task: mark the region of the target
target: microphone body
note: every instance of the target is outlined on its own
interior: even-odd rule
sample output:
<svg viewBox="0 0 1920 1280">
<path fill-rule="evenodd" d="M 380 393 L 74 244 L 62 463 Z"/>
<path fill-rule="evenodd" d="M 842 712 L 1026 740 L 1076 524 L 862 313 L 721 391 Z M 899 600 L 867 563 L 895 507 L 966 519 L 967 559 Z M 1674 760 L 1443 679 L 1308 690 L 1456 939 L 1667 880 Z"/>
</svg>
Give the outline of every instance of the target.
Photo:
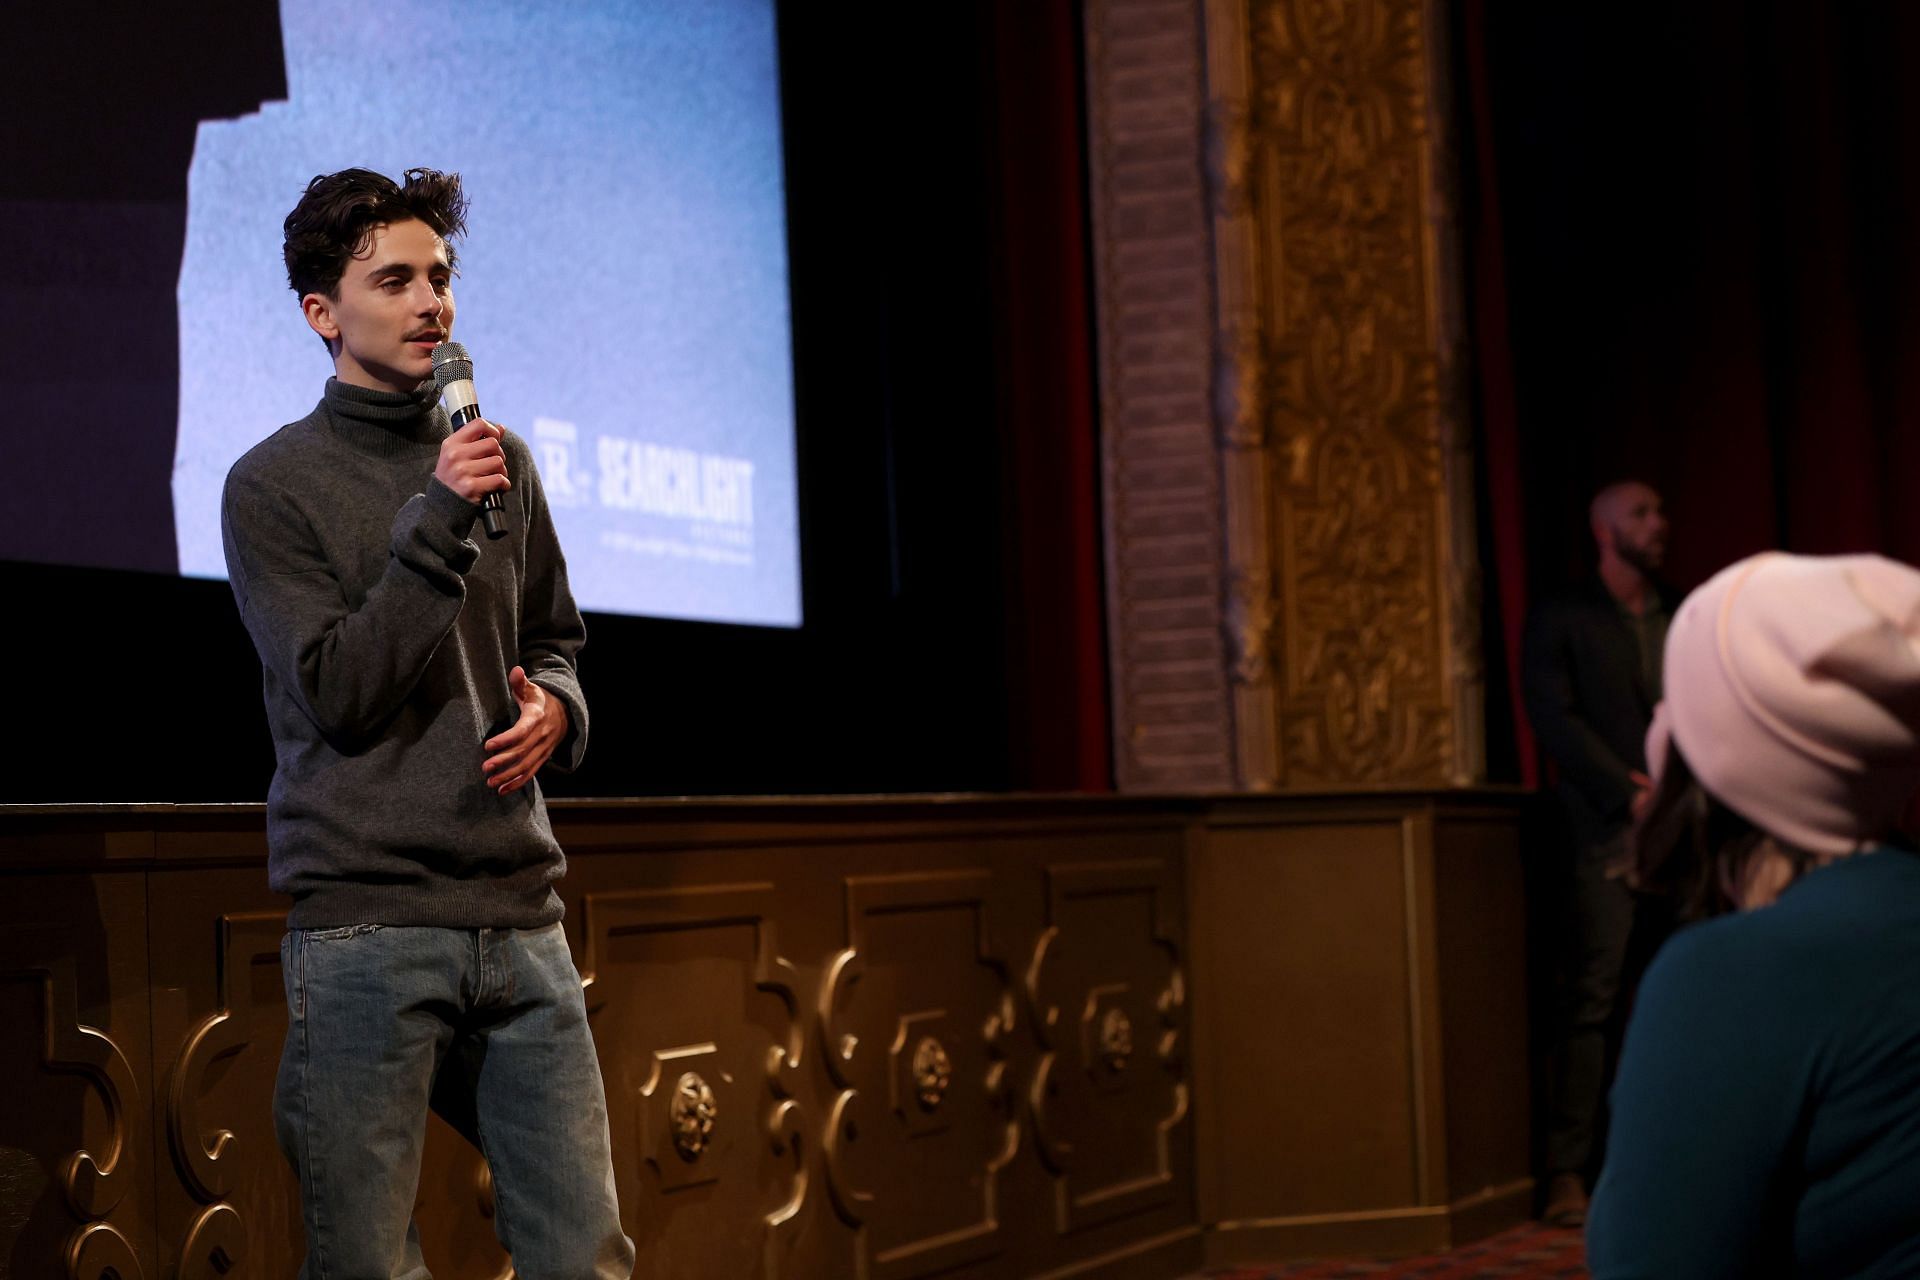
<svg viewBox="0 0 1920 1280">
<path fill-rule="evenodd" d="M 482 417 L 472 377 L 472 361 L 462 343 L 444 342 L 437 345 L 431 354 L 436 384 L 444 396 L 453 428 L 457 431 L 469 423 Z M 502 493 L 495 491 L 485 495 L 481 504 L 481 518 L 488 537 L 493 540 L 505 536 L 507 531 Z"/>
</svg>

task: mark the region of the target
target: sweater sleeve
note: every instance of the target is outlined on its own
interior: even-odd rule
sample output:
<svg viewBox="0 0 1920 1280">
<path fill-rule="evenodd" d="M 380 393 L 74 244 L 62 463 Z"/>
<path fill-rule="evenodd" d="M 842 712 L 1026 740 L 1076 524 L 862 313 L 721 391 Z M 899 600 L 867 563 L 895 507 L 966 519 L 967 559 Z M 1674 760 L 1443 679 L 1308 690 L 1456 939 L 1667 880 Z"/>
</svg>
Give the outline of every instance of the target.
<svg viewBox="0 0 1920 1280">
<path fill-rule="evenodd" d="M 1791 1170 L 1818 1037 L 1793 993 L 1794 978 L 1775 950 L 1746 943 L 1750 921 L 1735 917 L 1683 931 L 1662 950 L 1639 991 L 1613 1091 L 1607 1157 L 1587 1225 L 1588 1267 L 1594 1280 L 1773 1276 L 1793 1270 Z"/>
<path fill-rule="evenodd" d="M 568 734 L 548 763 L 548 767 L 567 773 L 578 767 L 584 755 L 588 736 L 588 710 L 577 672 L 577 654 L 586 641 L 584 623 L 570 591 L 565 560 L 554 529 L 538 472 L 527 450 L 525 460 L 515 471 L 523 487 L 522 509 L 526 523 L 526 567 L 518 642 L 520 662 L 529 679 L 565 703 L 569 721 Z"/>
<path fill-rule="evenodd" d="M 465 596 L 463 576 L 478 556 L 477 546 L 467 537 L 478 510 L 436 480 L 402 505 L 392 522 L 385 570 L 357 607 L 351 607 L 317 533 L 292 498 L 265 479 L 234 468 L 223 491 L 222 532 L 230 582 L 244 622 L 265 665 L 323 734 L 349 743 L 371 737 L 405 701 L 459 615 Z"/>
</svg>

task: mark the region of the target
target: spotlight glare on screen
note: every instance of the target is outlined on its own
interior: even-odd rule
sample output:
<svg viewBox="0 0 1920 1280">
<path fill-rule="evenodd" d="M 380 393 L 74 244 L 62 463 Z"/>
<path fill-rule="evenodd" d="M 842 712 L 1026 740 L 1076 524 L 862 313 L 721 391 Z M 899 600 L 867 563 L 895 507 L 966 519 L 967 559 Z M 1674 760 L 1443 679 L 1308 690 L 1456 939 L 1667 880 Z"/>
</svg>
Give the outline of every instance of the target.
<svg viewBox="0 0 1920 1280">
<path fill-rule="evenodd" d="M 187 576 L 224 577 L 218 499 L 227 468 L 253 444 L 312 409 L 332 364 L 301 317 L 281 264 L 282 221 L 313 175 L 359 165 L 396 177 L 415 165 L 460 172 L 473 208 L 460 254 L 455 337 L 471 350 L 486 414 L 527 438 L 536 459 L 580 607 L 594 611 L 782 626 L 801 623 L 783 169 L 774 0 L 650 0 L 645 6 L 497 0 L 287 0 L 280 9 L 290 97 L 242 119 L 202 122 L 190 171 L 187 242 L 179 280 L 180 408 L 173 480 L 180 568 Z"/>
</svg>

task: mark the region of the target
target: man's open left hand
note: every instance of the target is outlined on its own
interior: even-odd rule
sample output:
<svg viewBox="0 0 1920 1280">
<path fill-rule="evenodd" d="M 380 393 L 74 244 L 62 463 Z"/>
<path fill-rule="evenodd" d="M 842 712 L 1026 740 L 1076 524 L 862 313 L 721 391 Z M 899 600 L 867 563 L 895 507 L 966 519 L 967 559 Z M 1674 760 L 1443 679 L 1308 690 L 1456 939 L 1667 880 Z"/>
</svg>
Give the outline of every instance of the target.
<svg viewBox="0 0 1920 1280">
<path fill-rule="evenodd" d="M 566 736 L 569 722 L 564 702 L 527 678 L 523 668 L 516 665 L 509 674 L 510 688 L 521 712 L 515 726 L 486 741 L 483 748 L 491 754 L 482 765 L 489 787 L 504 796 L 524 787 L 550 758 Z"/>
</svg>

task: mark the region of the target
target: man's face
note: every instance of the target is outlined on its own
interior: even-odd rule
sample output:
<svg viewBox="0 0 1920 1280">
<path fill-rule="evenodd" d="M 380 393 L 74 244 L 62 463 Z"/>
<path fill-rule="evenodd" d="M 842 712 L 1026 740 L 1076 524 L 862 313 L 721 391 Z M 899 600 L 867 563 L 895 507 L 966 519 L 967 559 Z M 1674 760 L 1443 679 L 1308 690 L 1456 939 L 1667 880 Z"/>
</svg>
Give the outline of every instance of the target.
<svg viewBox="0 0 1920 1280">
<path fill-rule="evenodd" d="M 309 324 L 331 343 L 336 342 L 336 375 L 345 383 L 379 389 L 408 392 L 432 376 L 431 351 L 450 337 L 455 314 L 445 241 L 422 221 L 410 219 L 375 227 L 364 251 L 349 260 L 333 296 L 310 292 L 300 300 Z"/>
<path fill-rule="evenodd" d="M 1620 487 L 1609 504 L 1607 523 L 1615 550 L 1620 559 L 1646 573 L 1654 573 L 1663 565 L 1669 527 L 1658 494 L 1647 485 L 1629 484 Z"/>
</svg>

